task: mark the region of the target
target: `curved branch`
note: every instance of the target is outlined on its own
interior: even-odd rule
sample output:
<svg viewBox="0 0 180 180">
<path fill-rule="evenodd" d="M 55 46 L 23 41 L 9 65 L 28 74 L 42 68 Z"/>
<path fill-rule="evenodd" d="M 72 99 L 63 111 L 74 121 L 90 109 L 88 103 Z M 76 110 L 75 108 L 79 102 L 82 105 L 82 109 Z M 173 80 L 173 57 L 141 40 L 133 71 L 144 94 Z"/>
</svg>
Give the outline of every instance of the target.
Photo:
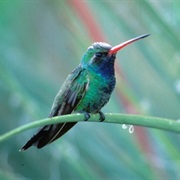
<svg viewBox="0 0 180 180">
<path fill-rule="evenodd" d="M 180 133 L 180 122 L 174 120 L 161 118 L 145 116 L 136 115 L 122 114 L 118 114 L 106 113 L 105 115 L 106 119 L 102 122 L 110 123 L 123 124 L 128 124 L 141 126 L 153 128 L 170 131 L 178 133 Z M 84 115 L 82 114 L 71 114 L 69 115 L 57 116 L 52 118 L 48 118 L 37 121 L 21 126 L 6 133 L 0 136 L 0 142 L 2 142 L 9 138 L 13 136 L 21 133 L 24 131 L 34 128 L 40 127 L 45 125 L 58 123 L 67 122 L 73 122 L 84 121 Z M 91 114 L 91 118 L 87 121 L 94 122 L 99 122 L 99 116 L 100 115 L 96 114 L 97 115 Z"/>
</svg>

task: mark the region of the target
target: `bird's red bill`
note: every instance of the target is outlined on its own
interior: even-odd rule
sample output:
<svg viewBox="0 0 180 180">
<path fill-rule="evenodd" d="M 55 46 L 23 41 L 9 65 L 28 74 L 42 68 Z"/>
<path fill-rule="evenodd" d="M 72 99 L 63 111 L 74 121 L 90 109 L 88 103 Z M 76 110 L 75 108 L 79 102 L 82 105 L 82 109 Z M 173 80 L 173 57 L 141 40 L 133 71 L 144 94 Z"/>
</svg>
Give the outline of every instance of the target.
<svg viewBox="0 0 180 180">
<path fill-rule="evenodd" d="M 109 54 L 114 54 L 119 51 L 119 50 L 132 43 L 136 41 L 144 38 L 150 35 L 151 34 L 144 34 L 146 35 L 142 35 L 137 37 L 124 42 L 111 48 L 109 52 Z"/>
</svg>

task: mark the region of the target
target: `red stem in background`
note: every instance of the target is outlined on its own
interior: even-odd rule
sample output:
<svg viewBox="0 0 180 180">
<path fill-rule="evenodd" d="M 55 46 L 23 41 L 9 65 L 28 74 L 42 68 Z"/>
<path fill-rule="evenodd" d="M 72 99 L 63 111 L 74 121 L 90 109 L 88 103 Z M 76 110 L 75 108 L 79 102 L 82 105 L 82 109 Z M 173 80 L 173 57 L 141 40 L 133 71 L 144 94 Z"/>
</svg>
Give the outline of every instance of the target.
<svg viewBox="0 0 180 180">
<path fill-rule="evenodd" d="M 90 10 L 85 1 L 71 0 L 69 0 L 69 3 L 70 5 L 75 11 L 78 15 L 82 21 L 84 25 L 87 29 L 87 33 L 88 32 L 91 39 L 96 42 L 97 41 L 104 41 L 105 39 L 104 35 L 103 35 L 99 26 L 96 22 L 96 21 Z"/>
</svg>

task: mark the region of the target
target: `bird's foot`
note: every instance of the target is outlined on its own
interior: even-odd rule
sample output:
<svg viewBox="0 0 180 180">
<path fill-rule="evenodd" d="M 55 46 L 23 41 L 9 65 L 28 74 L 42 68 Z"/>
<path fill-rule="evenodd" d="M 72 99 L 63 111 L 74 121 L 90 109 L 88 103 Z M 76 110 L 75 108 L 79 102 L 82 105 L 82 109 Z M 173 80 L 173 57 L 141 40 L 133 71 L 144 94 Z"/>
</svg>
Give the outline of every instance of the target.
<svg viewBox="0 0 180 180">
<path fill-rule="evenodd" d="M 84 114 L 84 118 L 85 116 L 84 121 L 88 121 L 89 117 L 90 119 L 90 114 L 89 113 L 84 111 L 80 111 L 80 113 Z"/>
<path fill-rule="evenodd" d="M 100 122 L 101 122 L 105 120 L 105 116 L 103 112 L 101 111 L 99 112 L 100 118 L 99 117 Z"/>
<path fill-rule="evenodd" d="M 84 111 L 82 111 L 78 112 L 84 114 L 84 118 L 85 116 L 84 121 L 88 121 L 90 117 L 90 114 L 88 112 Z M 101 110 L 99 113 L 100 116 L 99 121 L 102 122 L 105 120 L 105 116 L 103 112 Z"/>
</svg>

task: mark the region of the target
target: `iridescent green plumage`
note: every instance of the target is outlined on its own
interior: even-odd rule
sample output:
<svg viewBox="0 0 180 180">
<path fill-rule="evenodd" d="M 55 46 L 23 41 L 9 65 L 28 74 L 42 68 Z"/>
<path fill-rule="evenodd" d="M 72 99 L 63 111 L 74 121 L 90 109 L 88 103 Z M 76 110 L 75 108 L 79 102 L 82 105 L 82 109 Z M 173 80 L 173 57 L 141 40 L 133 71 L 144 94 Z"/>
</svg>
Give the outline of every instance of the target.
<svg viewBox="0 0 180 180">
<path fill-rule="evenodd" d="M 112 92 L 115 86 L 114 64 L 116 53 L 121 47 L 120 45 L 116 46 L 112 48 L 109 44 L 100 42 L 92 44 L 84 55 L 80 64 L 67 78 L 63 84 L 60 90 L 55 98 L 49 117 L 58 116 L 68 114 L 75 112 L 92 113 L 98 113 L 102 114 L 100 111 L 103 106 L 108 102 Z M 68 123 L 61 123 L 57 124 L 47 125 L 42 128 L 23 146 L 21 150 L 25 150 L 34 144 L 37 148 L 41 148 L 55 140 L 60 137 L 76 124 L 76 122 L 70 122 Z M 141 38 L 145 37 L 147 36 L 143 36 L 132 40 L 132 42 Z M 123 43 L 123 47 L 125 46 Z"/>
</svg>

